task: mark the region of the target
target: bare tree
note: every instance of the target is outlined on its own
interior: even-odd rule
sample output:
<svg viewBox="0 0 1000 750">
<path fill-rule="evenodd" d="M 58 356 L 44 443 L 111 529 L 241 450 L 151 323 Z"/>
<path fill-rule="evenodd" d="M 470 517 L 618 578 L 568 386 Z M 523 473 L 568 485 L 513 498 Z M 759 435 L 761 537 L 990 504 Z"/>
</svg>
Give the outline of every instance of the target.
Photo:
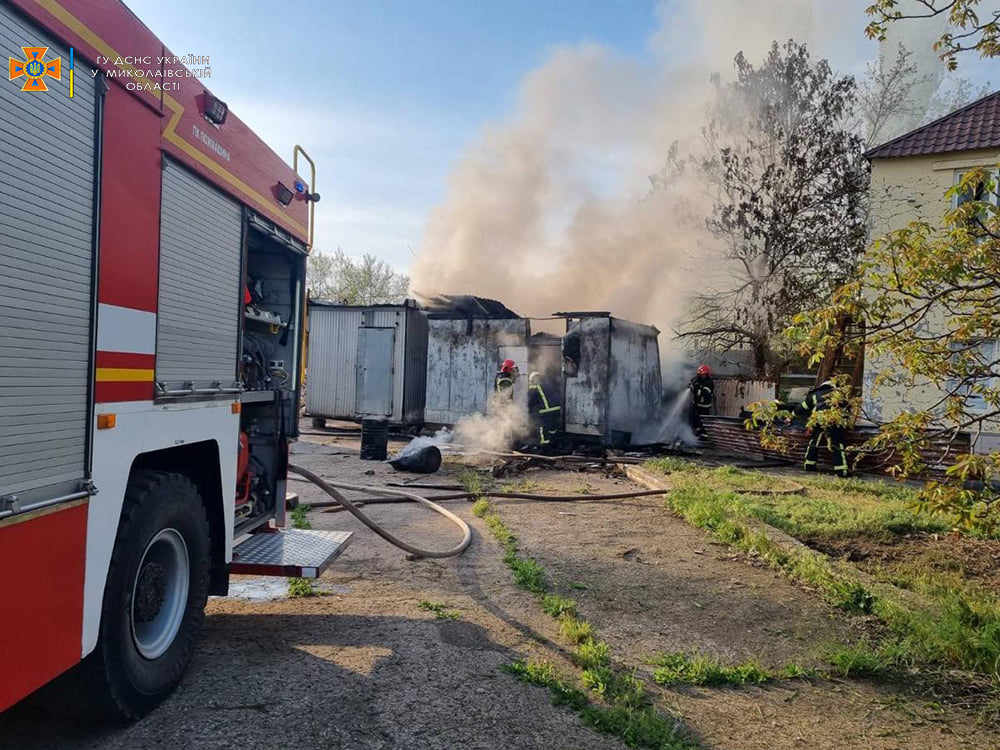
<svg viewBox="0 0 1000 750">
<path fill-rule="evenodd" d="M 900 0 L 875 0 L 865 9 L 870 20 L 864 31 L 869 38 L 885 40 L 889 25 L 903 19 L 926 19 L 944 16 L 949 27 L 934 44 L 934 48 L 951 71 L 958 67 L 958 54 L 974 50 L 983 58 L 1000 57 L 1000 9 L 987 9 L 982 15 L 978 12 L 981 0 L 909 0 L 905 11 L 900 9 Z"/>
<path fill-rule="evenodd" d="M 911 95 L 914 86 L 927 78 L 919 76 L 917 65 L 910 60 L 912 53 L 900 43 L 895 57 L 890 63 L 884 54 L 880 54 L 878 60 L 866 65 L 866 74 L 857 88 L 857 107 L 858 127 L 869 148 L 885 141 L 909 129 L 924 119 L 924 108 L 917 103 Z"/>
<path fill-rule="evenodd" d="M 392 304 L 402 302 L 408 293 L 409 277 L 395 271 L 390 265 L 367 253 L 360 259 L 354 259 L 338 247 L 334 254 L 328 254 L 316 251 L 311 254 L 308 261 L 308 282 L 311 298 L 352 305 Z"/>
<path fill-rule="evenodd" d="M 924 121 L 933 121 L 991 93 L 990 83 L 987 82 L 977 89 L 969 78 L 960 77 L 955 79 L 947 86 L 938 91 L 930 102 Z"/>
<path fill-rule="evenodd" d="M 868 183 L 868 166 L 862 156 L 863 143 L 848 123 L 855 96 L 854 79 L 835 76 L 826 60 L 812 61 L 805 46 L 791 41 L 782 46 L 774 43 L 764 63 L 757 68 L 740 53 L 736 58 L 737 80 L 729 85 L 716 80 L 716 99 L 705 134 L 705 152 L 687 161 L 686 167 L 698 170 L 713 187 L 714 198 L 707 224 L 720 243 L 732 274 L 709 289 L 709 283 L 693 298 L 688 318 L 678 334 L 702 348 L 719 350 L 750 349 L 758 376 L 780 369 L 792 354 L 781 333 L 796 313 L 821 306 L 835 287 L 850 277 L 863 251 L 865 234 L 863 205 Z"/>
</svg>

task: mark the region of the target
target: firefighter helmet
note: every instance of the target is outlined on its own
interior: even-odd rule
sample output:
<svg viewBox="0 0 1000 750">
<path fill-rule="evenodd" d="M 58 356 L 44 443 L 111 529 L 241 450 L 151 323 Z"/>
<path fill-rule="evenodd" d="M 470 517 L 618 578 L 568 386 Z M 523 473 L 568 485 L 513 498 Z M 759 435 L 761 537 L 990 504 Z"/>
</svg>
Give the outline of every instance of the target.
<svg viewBox="0 0 1000 750">
<path fill-rule="evenodd" d="M 501 372 L 508 373 L 512 372 L 517 369 L 516 363 L 511 359 L 507 359 L 503 361 L 500 370 Z"/>
<path fill-rule="evenodd" d="M 709 366 L 705 364 L 701 364 L 697 369 L 697 375 L 702 376 L 711 376 L 711 370 Z"/>
</svg>

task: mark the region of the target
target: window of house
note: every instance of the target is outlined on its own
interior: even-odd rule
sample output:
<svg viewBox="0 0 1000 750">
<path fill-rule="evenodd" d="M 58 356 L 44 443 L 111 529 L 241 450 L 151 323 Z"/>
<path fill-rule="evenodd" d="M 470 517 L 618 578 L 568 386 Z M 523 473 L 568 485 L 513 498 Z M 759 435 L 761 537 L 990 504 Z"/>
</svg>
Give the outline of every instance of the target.
<svg viewBox="0 0 1000 750">
<path fill-rule="evenodd" d="M 961 191 L 956 194 L 953 200 L 954 207 L 959 207 L 965 203 L 973 200 L 980 201 L 986 201 L 994 205 L 998 205 L 1000 186 L 998 183 L 998 169 L 986 169 L 987 175 L 992 178 L 993 183 L 991 192 L 987 195 L 987 183 L 979 183 L 974 190 Z M 954 184 L 958 185 L 967 173 L 967 171 L 958 171 L 955 173 Z"/>
<path fill-rule="evenodd" d="M 959 380 L 953 379 L 948 382 L 948 392 L 954 391 L 956 395 L 965 397 L 967 410 L 973 412 L 982 412 L 988 410 L 988 405 L 981 393 L 972 393 L 975 383 L 987 388 L 994 389 L 1000 387 L 1000 379 L 993 377 L 973 382 L 960 385 Z M 1000 353 L 1000 341 L 993 339 L 980 341 L 969 353 L 974 357 L 976 367 L 985 368 L 995 361 Z"/>
</svg>

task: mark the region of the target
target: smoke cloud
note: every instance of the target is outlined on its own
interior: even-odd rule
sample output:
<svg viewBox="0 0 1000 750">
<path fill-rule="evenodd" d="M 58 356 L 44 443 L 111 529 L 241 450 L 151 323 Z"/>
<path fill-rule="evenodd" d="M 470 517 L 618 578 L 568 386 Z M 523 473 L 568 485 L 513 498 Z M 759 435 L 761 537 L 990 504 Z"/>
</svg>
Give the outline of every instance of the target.
<svg viewBox="0 0 1000 750">
<path fill-rule="evenodd" d="M 650 176 L 662 169 L 672 142 L 688 148 L 699 142 L 711 91 L 710 73 L 731 73 L 733 56 L 742 49 L 751 60 L 760 60 L 774 39 L 811 42 L 842 30 L 861 38 L 864 17 L 861 3 L 825 3 L 794 0 L 680 0 L 660 7 L 660 24 L 641 59 L 624 58 L 603 45 L 584 44 L 559 48 L 521 83 L 516 110 L 505 120 L 489 125 L 452 170 L 446 199 L 431 213 L 411 275 L 413 289 L 421 293 L 470 293 L 499 299 L 522 315 L 544 316 L 558 310 L 600 309 L 668 331 L 682 311 L 689 289 L 705 290 L 707 281 L 727 271 L 717 260 L 715 241 L 703 227 L 709 205 L 707 187 L 693 175 L 650 191 Z"/>
<path fill-rule="evenodd" d="M 493 405 L 488 415 L 476 413 L 462 419 L 451 429 L 441 429 L 431 437 L 417 437 L 393 458 L 405 457 L 429 445 L 435 445 L 444 452 L 476 452 L 480 451 L 497 452 L 508 452 L 517 442 L 529 436 L 531 429 L 531 423 L 527 411 L 512 403 L 501 402 Z"/>
</svg>

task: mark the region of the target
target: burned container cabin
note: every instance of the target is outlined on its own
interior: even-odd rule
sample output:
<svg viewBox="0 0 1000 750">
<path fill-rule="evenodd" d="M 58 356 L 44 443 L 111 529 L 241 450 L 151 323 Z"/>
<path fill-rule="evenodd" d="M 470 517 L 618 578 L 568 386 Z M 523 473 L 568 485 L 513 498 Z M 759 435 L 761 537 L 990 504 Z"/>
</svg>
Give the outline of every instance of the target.
<svg viewBox="0 0 1000 750">
<path fill-rule="evenodd" d="M 351 420 L 382 420 L 396 424 L 416 426 L 424 422 L 428 336 L 427 319 L 414 300 L 395 305 L 350 306 L 309 300 L 306 412 L 316 426 L 323 426 L 327 418 Z"/>
<path fill-rule="evenodd" d="M 613 317 L 607 312 L 561 312 L 554 315 L 566 319 L 566 332 L 562 340 L 564 395 L 563 402 L 564 430 L 568 437 L 613 446 L 628 446 L 633 433 L 658 416 L 662 393 L 661 371 L 658 344 L 659 331 L 654 327 Z"/>
<path fill-rule="evenodd" d="M 525 377 L 519 378 L 515 386 L 515 402 L 525 404 L 529 361 L 527 344 L 530 334 L 530 321 L 519 316 L 498 301 L 467 295 L 442 295 L 422 301 L 427 318 L 428 334 L 426 365 L 426 392 L 424 418 L 427 425 L 450 426 L 471 415 L 487 413 L 494 388 L 494 378 L 504 359 L 512 359 Z"/>
</svg>

